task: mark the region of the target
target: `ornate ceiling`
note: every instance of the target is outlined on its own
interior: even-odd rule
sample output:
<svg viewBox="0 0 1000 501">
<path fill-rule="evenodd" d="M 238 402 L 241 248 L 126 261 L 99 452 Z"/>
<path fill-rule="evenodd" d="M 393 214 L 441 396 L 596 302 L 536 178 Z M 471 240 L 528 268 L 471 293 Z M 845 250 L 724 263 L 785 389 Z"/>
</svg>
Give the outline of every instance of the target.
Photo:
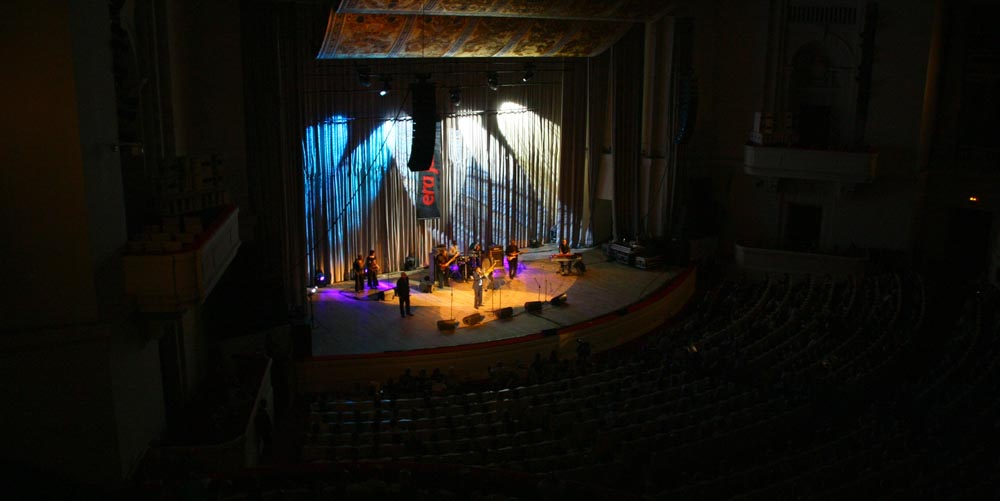
<svg viewBox="0 0 1000 501">
<path fill-rule="evenodd" d="M 321 59 L 368 58 L 513 57 L 587 57 L 599 54 L 609 47 L 636 23 L 654 20 L 668 12 L 671 3 L 667 0 L 342 0 L 336 8 L 331 9 L 322 46 L 317 57 Z"/>
</svg>

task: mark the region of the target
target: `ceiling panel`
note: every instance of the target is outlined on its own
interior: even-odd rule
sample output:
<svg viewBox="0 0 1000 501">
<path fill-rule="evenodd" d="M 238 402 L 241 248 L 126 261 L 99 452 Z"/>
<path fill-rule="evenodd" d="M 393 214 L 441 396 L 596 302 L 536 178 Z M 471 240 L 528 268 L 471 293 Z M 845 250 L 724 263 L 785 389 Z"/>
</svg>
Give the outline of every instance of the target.
<svg viewBox="0 0 1000 501">
<path fill-rule="evenodd" d="M 670 2 L 650 0 L 343 0 L 336 9 L 331 9 L 323 44 L 316 58 L 323 59 L 356 58 L 525 57 L 589 57 L 599 54 L 608 48 L 636 23 L 654 20 L 670 11 Z"/>
</svg>

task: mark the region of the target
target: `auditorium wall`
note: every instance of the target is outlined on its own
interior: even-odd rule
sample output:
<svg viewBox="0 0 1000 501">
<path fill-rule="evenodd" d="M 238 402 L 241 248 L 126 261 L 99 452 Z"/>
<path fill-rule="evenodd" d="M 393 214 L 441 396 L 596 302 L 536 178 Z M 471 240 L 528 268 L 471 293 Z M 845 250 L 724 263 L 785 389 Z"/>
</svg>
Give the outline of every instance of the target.
<svg viewBox="0 0 1000 501">
<path fill-rule="evenodd" d="M 834 182 L 765 179 L 744 173 L 743 148 L 752 125 L 753 114 L 765 105 L 764 94 L 768 51 L 768 1 L 736 2 L 721 0 L 690 5 L 677 15 L 693 15 L 696 25 L 695 70 L 699 84 L 699 115 L 691 146 L 690 177 L 712 177 L 716 200 L 723 206 L 721 245 L 723 252 L 731 252 L 732 243 L 760 246 L 782 246 L 789 202 L 822 207 L 821 247 L 829 251 L 853 246 L 904 249 L 912 247 L 915 208 L 919 189 L 917 179 L 925 96 L 928 89 L 928 58 L 931 47 L 933 8 L 932 2 L 881 1 L 871 97 L 865 142 L 878 152 L 878 172 L 873 182 L 851 186 Z"/>
<path fill-rule="evenodd" d="M 225 0 L 208 2 L 192 0 L 166 1 L 171 96 L 176 155 L 180 156 L 216 153 L 222 156 L 224 185 L 241 208 L 240 227 L 241 239 L 245 242 L 252 239 L 252 223 L 253 207 L 249 202 L 246 167 L 246 137 L 244 109 L 243 64 L 240 6 L 239 0 Z"/>
<path fill-rule="evenodd" d="M 84 0 L 51 3 L 16 0 L 5 5 L 5 43 L 10 47 L 0 88 L 4 115 L 0 145 L 5 167 L 0 170 L 0 242 L 0 257 L 5 267 L 0 289 L 0 398 L 5 403 L 0 424 L 0 458 L 90 484 L 115 485 L 122 481 L 163 424 L 162 397 L 158 384 L 158 351 L 134 321 L 122 289 L 120 256 L 126 239 L 123 193 L 111 54 L 107 2 Z"/>
<path fill-rule="evenodd" d="M 78 92 L 87 86 L 78 81 L 71 50 L 78 43 L 70 9 L 64 4 L 37 4 L 24 0 L 6 8 L 4 33 L 5 45 L 19 47 L 4 62 L 4 78 L 0 80 L 0 98 L 4 112 L 0 147 L 4 168 L 0 170 L 0 242 L 0 260 L 5 268 L 2 281 L 3 331 L 13 331 L 44 325 L 59 325 L 96 321 L 99 309 L 91 265 L 95 256 L 104 252 L 103 242 L 93 242 L 95 229 L 88 217 L 88 182 L 91 173 L 111 175 L 117 165 L 107 140 L 103 145 L 95 138 L 82 135 L 79 126 L 90 119 L 80 114 L 91 106 Z M 38 26 L 48 26 L 48 36 L 38 36 Z"/>
</svg>

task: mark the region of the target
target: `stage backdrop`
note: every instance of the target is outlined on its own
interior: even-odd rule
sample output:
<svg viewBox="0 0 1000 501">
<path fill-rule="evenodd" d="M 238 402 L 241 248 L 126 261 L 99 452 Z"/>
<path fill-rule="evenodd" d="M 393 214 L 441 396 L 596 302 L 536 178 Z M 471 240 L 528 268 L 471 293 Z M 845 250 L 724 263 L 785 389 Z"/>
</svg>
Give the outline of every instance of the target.
<svg viewBox="0 0 1000 501">
<path fill-rule="evenodd" d="M 305 80 L 310 89 L 303 94 L 305 124 L 302 145 L 307 273 L 323 270 L 335 281 L 350 279 L 350 265 L 356 256 L 375 250 L 385 272 L 401 269 L 408 254 L 424 265 L 435 246 L 442 244 L 466 249 L 474 243 L 505 245 L 512 240 L 523 246 L 566 234 L 574 242 L 587 243 L 571 233 L 573 211 L 559 201 L 564 80 L 570 74 L 560 65 L 556 71 L 540 71 L 531 85 L 506 85 L 495 91 L 486 86 L 479 72 L 471 83 L 464 83 L 454 64 L 431 73 L 436 85 L 440 133 L 433 175 L 424 180 L 424 174 L 407 169 L 413 138 L 412 104 L 407 88 L 413 74 L 398 65 L 364 70 L 375 75 L 371 88 L 358 85 L 354 69 L 341 62 L 317 61 Z M 419 212 L 428 182 L 432 182 L 439 216 L 426 219 Z M 461 94 L 460 105 L 450 103 L 450 93 L 457 88 Z M 387 96 L 378 95 L 382 86 L 391 86 Z"/>
</svg>

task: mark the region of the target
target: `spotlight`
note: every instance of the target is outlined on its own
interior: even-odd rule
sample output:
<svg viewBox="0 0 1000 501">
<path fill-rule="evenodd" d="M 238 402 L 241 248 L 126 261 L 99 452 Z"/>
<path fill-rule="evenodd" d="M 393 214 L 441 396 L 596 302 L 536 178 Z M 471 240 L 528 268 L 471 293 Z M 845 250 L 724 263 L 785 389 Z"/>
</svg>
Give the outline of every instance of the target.
<svg viewBox="0 0 1000 501">
<path fill-rule="evenodd" d="M 525 69 L 522 78 L 522 82 L 528 82 L 532 79 L 534 75 L 533 70 L 533 64 L 527 63 L 525 65 Z"/>
<path fill-rule="evenodd" d="M 381 90 L 379 92 L 379 96 L 385 96 L 388 94 L 391 87 L 391 79 L 387 76 L 382 78 L 383 85 Z"/>
<path fill-rule="evenodd" d="M 449 90 L 450 96 L 450 101 L 452 105 L 456 106 L 460 105 L 461 101 L 461 91 L 458 87 L 454 87 Z"/>
<path fill-rule="evenodd" d="M 310 296 L 311 296 L 317 293 L 318 289 L 316 286 L 312 286 L 314 287 L 307 288 L 307 295 Z"/>
<path fill-rule="evenodd" d="M 499 84 L 499 78 L 497 72 L 492 71 L 487 74 L 487 83 L 490 89 L 494 91 L 498 90 Z"/>
<path fill-rule="evenodd" d="M 328 280 L 323 271 L 320 270 L 315 273 L 315 286 L 320 287 L 324 287 L 328 284 Z"/>
<path fill-rule="evenodd" d="M 550 303 L 554 306 L 560 306 L 565 304 L 567 300 L 567 294 L 564 293 L 550 299 Z"/>
</svg>

